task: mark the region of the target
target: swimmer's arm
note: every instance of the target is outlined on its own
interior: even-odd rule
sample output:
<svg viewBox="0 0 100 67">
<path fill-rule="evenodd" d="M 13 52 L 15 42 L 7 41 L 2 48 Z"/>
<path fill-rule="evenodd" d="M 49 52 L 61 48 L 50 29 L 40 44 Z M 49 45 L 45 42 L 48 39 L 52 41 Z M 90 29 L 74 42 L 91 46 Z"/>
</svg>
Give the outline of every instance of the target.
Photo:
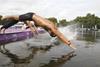
<svg viewBox="0 0 100 67">
<path fill-rule="evenodd" d="M 76 49 L 76 47 L 75 46 L 71 44 L 70 40 L 69 40 L 66 38 L 64 36 L 61 32 L 56 29 L 52 29 L 51 31 L 54 32 L 54 33 L 61 41 L 69 46 L 74 49 Z"/>
<path fill-rule="evenodd" d="M 24 24 L 21 28 L 21 29 L 23 32 L 26 28 L 26 24 Z"/>
<path fill-rule="evenodd" d="M 32 23 L 29 22 L 31 21 L 24 21 L 28 24 L 27 25 L 33 33 L 36 31 L 34 27 L 32 27 Z"/>
</svg>

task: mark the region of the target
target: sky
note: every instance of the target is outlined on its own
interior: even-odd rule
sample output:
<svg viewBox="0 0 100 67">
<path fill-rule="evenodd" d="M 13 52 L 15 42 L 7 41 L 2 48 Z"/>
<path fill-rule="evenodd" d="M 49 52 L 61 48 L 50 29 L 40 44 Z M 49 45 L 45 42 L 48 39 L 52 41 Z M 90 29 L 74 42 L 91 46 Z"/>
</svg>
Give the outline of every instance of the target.
<svg viewBox="0 0 100 67">
<path fill-rule="evenodd" d="M 34 12 L 39 15 L 45 17 L 55 17 L 59 19 L 66 18 L 68 20 L 72 20 L 76 18 L 78 16 L 84 16 L 88 13 L 95 14 L 95 15 L 100 17 L 100 0 L 0 0 L 0 14 L 3 15 L 18 15 L 29 12 Z"/>
</svg>

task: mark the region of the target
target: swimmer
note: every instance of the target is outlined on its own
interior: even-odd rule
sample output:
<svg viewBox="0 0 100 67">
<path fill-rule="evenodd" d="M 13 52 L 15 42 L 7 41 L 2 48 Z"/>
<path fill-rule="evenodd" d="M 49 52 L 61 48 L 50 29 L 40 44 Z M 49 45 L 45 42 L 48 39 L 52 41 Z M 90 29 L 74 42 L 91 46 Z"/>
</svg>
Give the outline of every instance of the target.
<svg viewBox="0 0 100 67">
<path fill-rule="evenodd" d="M 23 21 L 34 21 L 35 26 L 37 27 L 41 27 L 45 29 L 50 35 L 50 36 L 54 37 L 58 37 L 61 41 L 69 46 L 74 49 L 75 49 L 77 48 L 73 45 L 72 45 L 71 41 L 66 38 L 65 37 L 57 28 L 53 23 L 53 22 L 50 21 L 40 16 L 35 14 L 36 13 L 31 12 L 17 16 L 7 16 L 3 18 L 14 18 L 18 20 L 23 22 Z M 30 25 L 32 24 L 29 24 L 29 22 L 27 23 Z"/>
<path fill-rule="evenodd" d="M 1 19 L 0 23 L 1 22 L 5 25 L 2 25 L 0 29 L 0 34 L 1 32 L 5 33 L 5 30 L 14 25 L 18 23 L 19 21 L 19 20 L 12 17 L 8 17 L 10 18 L 5 18 Z M 35 32 L 35 28 L 30 25 L 33 25 L 29 22 L 31 21 L 24 21 L 24 22 L 30 29 L 33 33 Z M 28 23 L 28 24 L 27 25 L 27 23 Z"/>
</svg>

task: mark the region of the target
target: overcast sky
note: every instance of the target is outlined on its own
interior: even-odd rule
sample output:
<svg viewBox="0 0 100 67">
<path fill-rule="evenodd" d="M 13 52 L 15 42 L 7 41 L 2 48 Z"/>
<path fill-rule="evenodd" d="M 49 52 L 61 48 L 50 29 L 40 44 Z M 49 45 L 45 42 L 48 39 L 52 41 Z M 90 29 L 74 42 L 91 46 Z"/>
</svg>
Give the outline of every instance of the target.
<svg viewBox="0 0 100 67">
<path fill-rule="evenodd" d="M 100 0 L 0 0 L 0 14 L 4 15 L 8 15 L 15 14 L 13 15 L 20 14 L 28 12 L 34 12 L 44 17 L 53 17 L 51 16 L 58 18 L 58 19 L 62 18 L 66 18 L 67 20 L 71 20 L 78 16 L 83 16 L 87 14 L 87 13 L 91 13 L 96 15 L 100 17 Z"/>
</svg>

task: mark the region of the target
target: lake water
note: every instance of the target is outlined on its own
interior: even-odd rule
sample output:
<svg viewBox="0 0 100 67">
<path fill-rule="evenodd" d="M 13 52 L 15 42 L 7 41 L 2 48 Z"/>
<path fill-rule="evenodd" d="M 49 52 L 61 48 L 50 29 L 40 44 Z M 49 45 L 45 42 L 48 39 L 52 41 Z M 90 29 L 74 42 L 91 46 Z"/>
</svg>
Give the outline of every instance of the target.
<svg viewBox="0 0 100 67">
<path fill-rule="evenodd" d="M 23 41 L 13 42 L 14 43 L 5 44 L 5 48 L 2 46 L 0 46 L 0 67 L 100 67 L 100 32 L 94 32 L 92 31 L 86 32 L 80 31 L 82 32 L 70 32 L 68 27 L 64 29 L 60 29 L 60 30 L 65 33 L 63 34 L 67 37 L 76 45 L 77 49 L 78 50 L 73 51 L 72 49 L 65 45 L 61 43 L 56 40 L 52 39 L 51 41 L 51 38 L 47 33 L 38 35 L 37 37 L 33 37 L 32 39 L 28 39 Z M 33 11 L 37 13 L 38 14 L 45 16 L 46 15 L 47 17 L 47 12 L 51 17 L 51 12 L 54 13 L 56 13 L 51 10 L 46 12 L 45 12 L 44 8 L 48 9 L 48 6 L 44 6 L 44 3 L 40 2 L 38 4 L 38 0 L 34 0 L 34 3 L 33 0 L 0 0 L 0 15 L 18 15 L 29 12 L 33 12 Z M 48 5 L 48 3 L 46 3 L 47 0 L 44 0 L 45 2 L 45 5 Z M 41 14 L 39 13 L 42 12 Z"/>
<path fill-rule="evenodd" d="M 5 44 L 5 48 L 4 49 L 2 45 L 0 51 L 0 67 L 100 67 L 100 36 L 100 32 L 96 32 L 92 31 L 86 32 L 80 31 L 82 32 L 77 32 L 77 35 L 72 39 L 70 40 L 74 43 L 72 44 L 75 44 L 77 48 L 78 49 L 74 51 L 69 47 L 63 44 L 57 40 L 53 40 L 53 38 L 51 41 L 51 37 L 47 34 L 49 33 L 39 34 L 38 36 L 31 38 L 33 39 L 28 39 L 23 41 L 13 42 L 14 43 Z"/>
</svg>

